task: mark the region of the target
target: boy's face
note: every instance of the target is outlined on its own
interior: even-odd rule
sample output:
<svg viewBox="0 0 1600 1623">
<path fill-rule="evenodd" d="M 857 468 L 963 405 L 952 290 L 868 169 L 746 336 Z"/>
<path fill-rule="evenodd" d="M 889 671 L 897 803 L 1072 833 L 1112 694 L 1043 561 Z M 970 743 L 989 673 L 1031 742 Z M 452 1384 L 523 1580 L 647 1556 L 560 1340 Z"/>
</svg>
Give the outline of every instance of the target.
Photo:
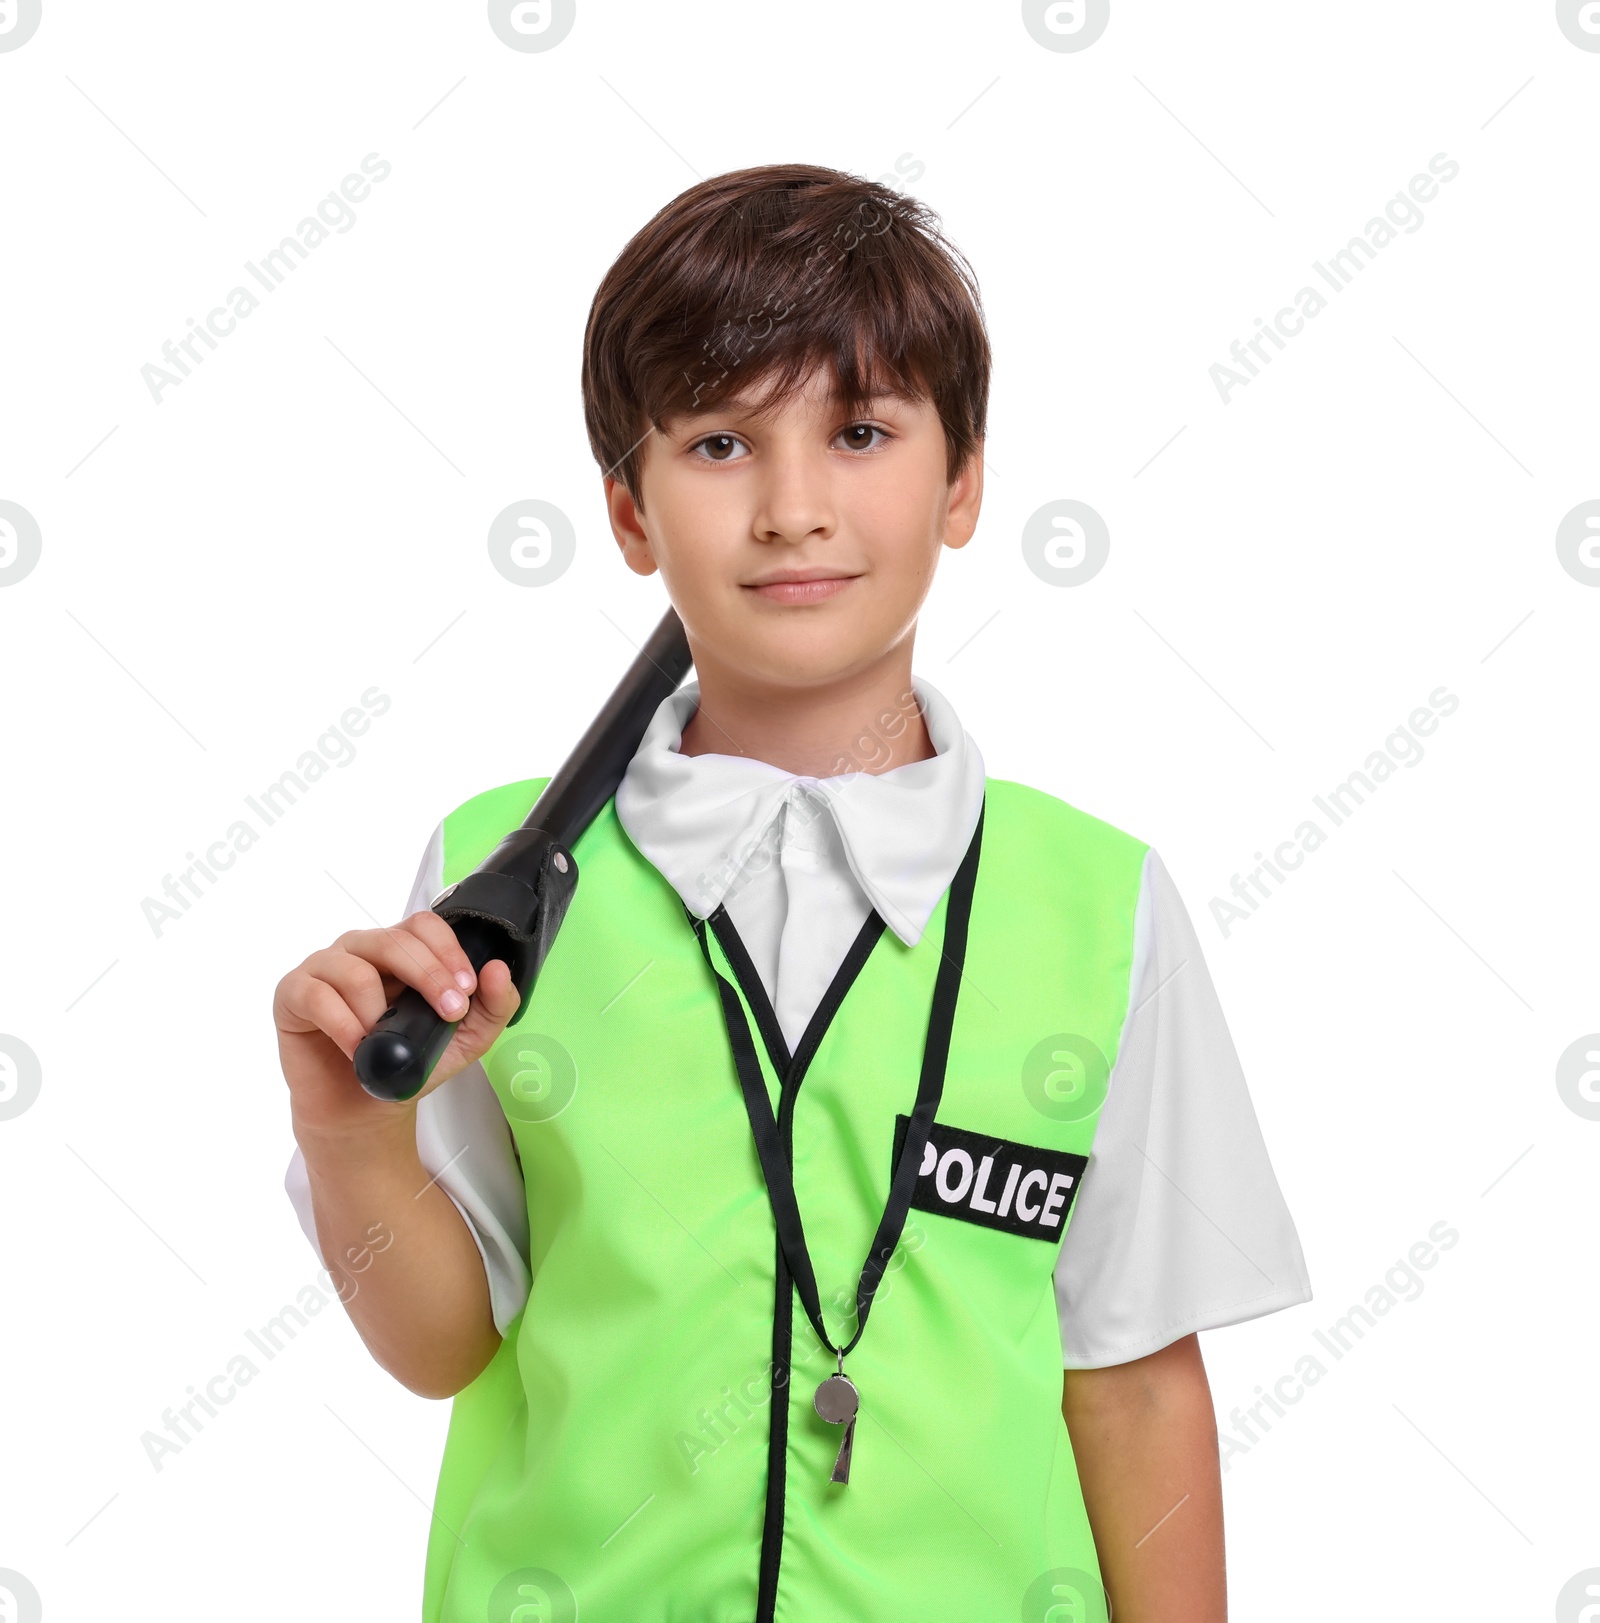
<svg viewBox="0 0 1600 1623">
<path fill-rule="evenodd" d="M 612 526 L 628 565 L 642 575 L 659 569 L 692 643 L 702 684 L 710 674 L 773 690 L 820 686 L 865 673 L 904 653 L 943 546 L 960 547 L 973 535 L 981 502 L 982 458 L 976 455 L 953 484 L 946 481 L 946 440 L 931 402 L 879 396 L 862 418 L 845 415 L 834 397 L 831 371 L 821 370 L 759 418 L 746 395 L 713 410 L 674 419 L 645 441 L 641 477 L 642 508 L 615 477 L 605 481 Z"/>
</svg>

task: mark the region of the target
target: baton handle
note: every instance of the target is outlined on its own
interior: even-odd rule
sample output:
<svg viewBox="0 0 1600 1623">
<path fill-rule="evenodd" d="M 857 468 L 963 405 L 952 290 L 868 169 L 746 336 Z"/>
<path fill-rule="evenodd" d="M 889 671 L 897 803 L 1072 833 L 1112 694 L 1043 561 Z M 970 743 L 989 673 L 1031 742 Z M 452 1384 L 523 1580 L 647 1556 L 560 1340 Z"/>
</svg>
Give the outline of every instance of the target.
<svg viewBox="0 0 1600 1623">
<path fill-rule="evenodd" d="M 448 888 L 434 901 L 433 911 L 449 922 L 476 973 L 496 957 L 506 962 L 521 999 L 509 1025 L 523 1017 L 535 981 L 575 891 L 579 874 L 571 848 L 616 791 L 660 703 L 680 686 L 693 661 L 677 611 L 669 608 L 593 722 L 538 798 L 523 824 L 507 834 L 478 868 Z M 420 992 L 407 986 L 357 1046 L 353 1061 L 356 1077 L 371 1097 L 394 1102 L 409 1100 L 421 1091 L 459 1024 L 441 1017 Z"/>
</svg>

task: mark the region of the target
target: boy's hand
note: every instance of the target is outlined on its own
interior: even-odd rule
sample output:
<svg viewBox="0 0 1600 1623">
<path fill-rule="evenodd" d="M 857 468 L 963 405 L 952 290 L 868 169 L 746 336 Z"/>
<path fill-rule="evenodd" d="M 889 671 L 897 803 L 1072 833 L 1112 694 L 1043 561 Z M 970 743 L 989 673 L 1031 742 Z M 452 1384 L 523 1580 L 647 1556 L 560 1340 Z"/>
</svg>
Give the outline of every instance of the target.
<svg viewBox="0 0 1600 1623">
<path fill-rule="evenodd" d="M 289 1087 L 296 1132 L 340 1137 L 414 1123 L 415 1103 L 477 1059 L 492 1045 L 516 1010 L 518 997 L 506 963 L 495 958 L 477 978 L 450 925 L 431 911 L 419 911 L 392 928 L 348 931 L 329 947 L 313 953 L 279 982 L 272 1001 L 282 1068 Z M 415 987 L 444 1019 L 461 1022 L 422 1090 L 405 1105 L 374 1099 L 360 1086 L 352 1063 L 356 1047 L 404 986 Z"/>
</svg>

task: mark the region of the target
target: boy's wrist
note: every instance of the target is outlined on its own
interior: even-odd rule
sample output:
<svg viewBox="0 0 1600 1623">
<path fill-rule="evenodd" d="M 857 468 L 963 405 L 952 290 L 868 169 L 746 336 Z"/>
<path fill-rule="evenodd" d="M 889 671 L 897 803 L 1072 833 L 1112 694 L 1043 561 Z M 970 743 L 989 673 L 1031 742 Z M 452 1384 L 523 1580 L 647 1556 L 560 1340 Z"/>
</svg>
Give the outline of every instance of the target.
<svg viewBox="0 0 1600 1623">
<path fill-rule="evenodd" d="M 382 1117 L 353 1126 L 312 1125 L 292 1114 L 292 1131 L 309 1169 L 336 1167 L 341 1169 L 390 1167 L 420 1163 L 416 1138 L 416 1102 L 411 1100 L 387 1107 Z"/>
</svg>

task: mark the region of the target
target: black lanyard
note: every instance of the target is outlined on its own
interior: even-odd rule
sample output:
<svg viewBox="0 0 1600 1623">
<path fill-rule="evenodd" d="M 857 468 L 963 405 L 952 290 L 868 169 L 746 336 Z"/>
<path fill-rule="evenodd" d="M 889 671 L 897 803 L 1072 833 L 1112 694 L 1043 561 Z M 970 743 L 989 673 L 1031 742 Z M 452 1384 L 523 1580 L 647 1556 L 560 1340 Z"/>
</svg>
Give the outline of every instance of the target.
<svg viewBox="0 0 1600 1623">
<path fill-rule="evenodd" d="M 837 1380 L 850 1387 L 849 1412 L 836 1422 L 850 1424 L 833 1480 L 846 1481 L 853 1428 L 854 1388 L 843 1376 L 843 1360 L 863 1335 L 874 1295 L 903 1232 L 920 1166 L 943 1091 L 955 1011 L 966 953 L 968 929 L 985 812 L 981 805 L 977 825 L 948 892 L 940 962 L 933 992 L 917 1096 L 880 1223 L 862 1267 L 856 1293 L 857 1324 L 854 1335 L 841 1349 L 830 1340 L 822 1317 L 816 1280 L 805 1237 L 792 1175 L 792 1146 L 786 1145 L 773 1114 L 749 1025 L 736 989 L 713 964 L 704 920 L 694 920 L 697 939 L 718 983 L 725 1022 L 780 1244 L 806 1313 L 821 1342 L 838 1359 L 839 1375 L 823 1385 L 830 1386 Z M 870 914 L 857 945 L 873 939 L 884 928 L 882 919 Z M 721 903 L 709 919 L 720 935 L 733 929 Z M 787 1094 L 790 1075 L 779 1077 Z M 790 1076 L 800 1067 L 791 1062 Z"/>
</svg>

